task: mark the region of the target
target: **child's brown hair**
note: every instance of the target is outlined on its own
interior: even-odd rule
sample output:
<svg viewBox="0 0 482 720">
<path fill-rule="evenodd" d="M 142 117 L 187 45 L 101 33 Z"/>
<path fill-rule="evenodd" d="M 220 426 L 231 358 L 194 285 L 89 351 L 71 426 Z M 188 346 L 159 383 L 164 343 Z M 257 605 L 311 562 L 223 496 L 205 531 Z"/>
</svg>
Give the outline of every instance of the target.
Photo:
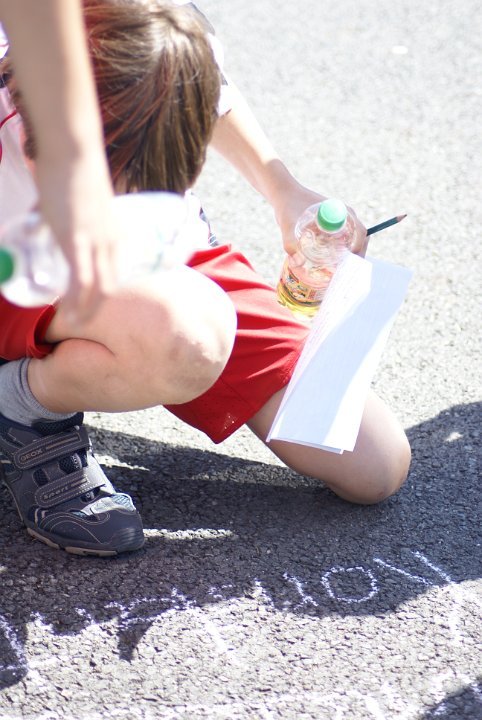
<svg viewBox="0 0 482 720">
<path fill-rule="evenodd" d="M 121 183 L 122 191 L 164 190 L 181 193 L 193 185 L 201 170 L 216 119 L 221 79 L 203 21 L 199 14 L 188 6 L 178 6 L 167 0 L 82 0 L 90 54 L 92 61 L 102 117 L 107 155 L 114 183 Z M 23 117 L 27 135 L 26 153 L 35 156 L 35 148 L 33 134 L 22 106 L 21 96 L 11 75 L 7 82 L 15 104 Z M 2 70 L 12 73 L 7 64 Z"/>
</svg>

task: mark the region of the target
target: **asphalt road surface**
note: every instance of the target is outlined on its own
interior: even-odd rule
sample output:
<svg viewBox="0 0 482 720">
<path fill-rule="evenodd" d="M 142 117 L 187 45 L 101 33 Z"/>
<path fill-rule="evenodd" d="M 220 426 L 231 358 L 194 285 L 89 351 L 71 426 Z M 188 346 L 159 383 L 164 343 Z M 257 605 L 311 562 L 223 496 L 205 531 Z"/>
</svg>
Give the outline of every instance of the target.
<svg viewBox="0 0 482 720">
<path fill-rule="evenodd" d="M 408 482 L 396 497 L 375 507 L 358 507 L 342 501 L 317 483 L 289 472 L 245 429 L 218 447 L 161 409 L 115 416 L 87 415 L 97 453 L 116 485 L 134 496 L 144 518 L 147 540 L 142 552 L 112 560 L 77 558 L 33 542 L 22 529 L 7 492 L 0 493 L 0 717 L 4 720 L 100 720 L 111 719 L 228 720 L 474 720 L 481 717 L 480 452 L 481 387 L 480 294 L 482 228 L 480 122 L 482 114 L 481 55 L 482 16 L 476 0 L 347 0 L 294 3 L 207 0 L 203 5 L 225 45 L 227 70 L 246 95 L 288 166 L 303 183 L 348 201 L 368 226 L 398 213 L 408 212 L 406 221 L 373 237 L 370 254 L 411 268 L 415 275 L 374 379 L 375 388 L 395 408 L 410 438 L 414 458 Z M 242 247 L 268 279 L 275 282 L 283 259 L 278 232 L 269 207 L 217 157 L 211 155 L 198 189 L 218 235 Z"/>
</svg>

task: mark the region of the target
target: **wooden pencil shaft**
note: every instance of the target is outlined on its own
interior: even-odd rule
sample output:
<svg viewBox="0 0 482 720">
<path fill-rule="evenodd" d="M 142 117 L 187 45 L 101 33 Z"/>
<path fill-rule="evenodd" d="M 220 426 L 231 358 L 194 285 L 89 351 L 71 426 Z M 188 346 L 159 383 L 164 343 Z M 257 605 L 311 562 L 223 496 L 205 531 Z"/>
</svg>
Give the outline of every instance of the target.
<svg viewBox="0 0 482 720">
<path fill-rule="evenodd" d="M 376 225 L 371 227 L 367 229 L 367 236 L 373 234 L 393 225 L 398 223 L 406 217 L 406 215 L 402 215 L 400 216 L 396 216 Z"/>
</svg>

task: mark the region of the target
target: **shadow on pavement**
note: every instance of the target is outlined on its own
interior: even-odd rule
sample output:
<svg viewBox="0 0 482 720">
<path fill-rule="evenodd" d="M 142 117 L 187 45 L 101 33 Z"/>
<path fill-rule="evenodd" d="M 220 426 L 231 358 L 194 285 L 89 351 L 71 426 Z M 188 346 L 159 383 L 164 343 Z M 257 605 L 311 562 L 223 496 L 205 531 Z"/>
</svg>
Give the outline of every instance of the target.
<svg viewBox="0 0 482 720">
<path fill-rule="evenodd" d="M 480 683 L 477 685 L 473 684 L 463 688 L 452 694 L 426 712 L 421 720 L 437 720 L 440 718 L 443 720 L 460 720 L 463 718 L 468 718 L 475 720 L 482 718 L 482 687 Z"/>
<path fill-rule="evenodd" d="M 480 574 L 475 548 L 479 537 L 477 459 L 481 403 L 453 407 L 428 421 L 411 428 L 408 433 L 414 451 L 410 479 L 397 496 L 375 507 L 357 507 L 341 500 L 325 488 L 307 485 L 285 468 L 185 447 L 175 447 L 137 437 L 96 430 L 91 431 L 97 453 L 116 456 L 121 464 L 106 470 L 118 488 L 132 494 L 143 517 L 147 537 L 146 546 L 135 554 L 108 560 L 76 557 L 52 550 L 30 539 L 20 525 L 7 491 L 0 494 L 0 513 L 4 543 L 0 553 L 0 688 L 13 684 L 25 674 L 27 666 L 23 653 L 27 623 L 37 620 L 59 635 L 74 635 L 91 625 L 117 620 L 119 655 L 128 660 L 152 623 L 167 612 L 177 612 L 236 598 L 254 598 L 279 612 L 321 617 L 333 615 L 384 615 L 430 588 L 477 578 Z"/>
</svg>

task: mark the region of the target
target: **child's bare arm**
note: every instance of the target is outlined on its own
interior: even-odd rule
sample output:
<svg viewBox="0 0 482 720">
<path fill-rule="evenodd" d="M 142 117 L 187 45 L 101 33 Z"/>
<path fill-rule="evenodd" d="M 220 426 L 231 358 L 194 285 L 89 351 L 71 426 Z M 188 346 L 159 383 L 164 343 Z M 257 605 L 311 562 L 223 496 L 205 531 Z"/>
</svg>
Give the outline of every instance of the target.
<svg viewBox="0 0 482 720">
<path fill-rule="evenodd" d="M 305 208 L 327 197 L 300 184 L 287 168 L 276 151 L 255 117 L 244 97 L 234 85 L 230 83 L 231 110 L 218 119 L 211 145 L 224 156 L 268 202 L 272 207 L 282 235 L 283 244 L 287 252 L 295 252 L 294 228 L 297 220 Z M 364 252 L 366 231 L 362 223 L 358 222 L 357 242 L 354 248 L 355 252 Z"/>
<path fill-rule="evenodd" d="M 87 51 L 80 4 L 77 0 L 0 0 L 0 18 L 6 29 L 11 45 L 10 52 L 21 92 L 34 129 L 38 154 L 35 171 L 42 212 L 51 226 L 72 267 L 72 285 L 66 301 L 81 319 L 92 314 L 102 296 L 112 286 L 111 261 L 115 235 L 110 206 L 112 190 L 105 156 L 99 112 Z"/>
</svg>

